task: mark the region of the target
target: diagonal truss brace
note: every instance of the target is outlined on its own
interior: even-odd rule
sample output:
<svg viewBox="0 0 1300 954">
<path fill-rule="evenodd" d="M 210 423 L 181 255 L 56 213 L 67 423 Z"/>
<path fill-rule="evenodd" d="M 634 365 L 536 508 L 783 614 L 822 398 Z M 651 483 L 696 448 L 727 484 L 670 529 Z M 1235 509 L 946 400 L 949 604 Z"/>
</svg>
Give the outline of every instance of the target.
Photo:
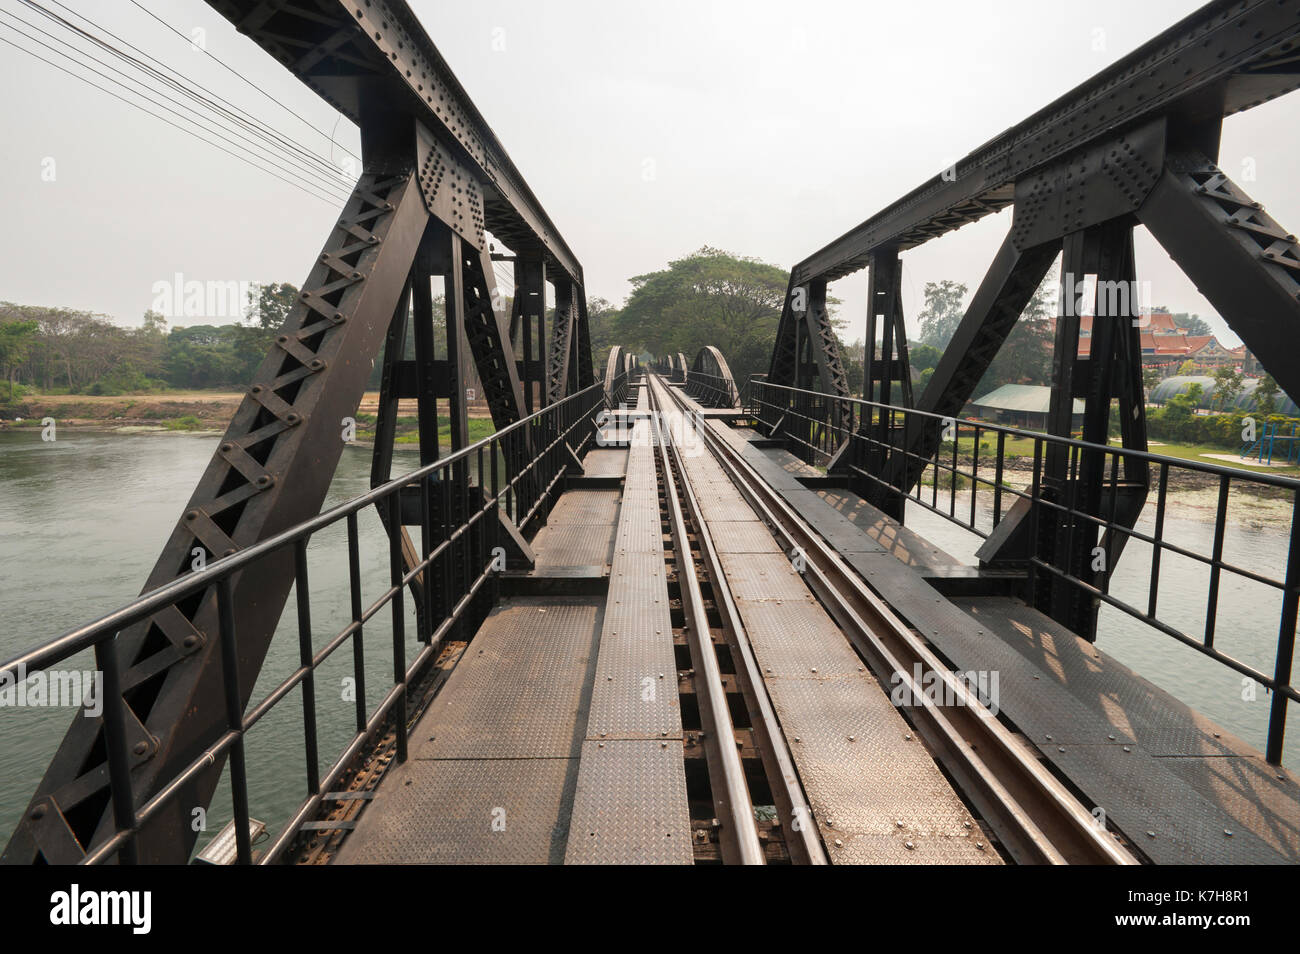
<svg viewBox="0 0 1300 954">
<path fill-rule="evenodd" d="M 304 287 L 143 589 L 149 591 L 190 570 L 199 554 L 208 561 L 252 544 L 318 513 L 343 448 L 343 420 L 355 411 L 407 277 L 428 216 L 412 173 L 361 176 Z M 185 605 L 173 607 L 119 634 L 117 644 L 129 717 L 141 729 L 131 780 L 137 807 L 203 752 L 226 729 L 214 589 Z M 74 858 L 111 830 L 107 768 L 99 741 L 103 720 L 77 715 L 2 857 L 5 863 Z M 238 640 L 240 689 L 247 702 L 294 578 L 292 551 L 284 551 L 233 577 L 234 631 Z M 137 841 L 140 862 L 186 863 L 196 835 L 190 823 L 191 810 L 209 803 L 222 767 L 216 758 L 210 767 L 193 778 L 168 805 L 142 826 Z"/>
</svg>

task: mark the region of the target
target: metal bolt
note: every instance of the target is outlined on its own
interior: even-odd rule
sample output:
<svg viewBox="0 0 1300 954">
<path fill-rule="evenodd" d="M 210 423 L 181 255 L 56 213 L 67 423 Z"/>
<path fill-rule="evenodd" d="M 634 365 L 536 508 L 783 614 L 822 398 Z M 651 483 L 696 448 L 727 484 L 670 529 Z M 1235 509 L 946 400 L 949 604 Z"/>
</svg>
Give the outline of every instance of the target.
<svg viewBox="0 0 1300 954">
<path fill-rule="evenodd" d="M 46 813 L 46 806 L 40 805 L 33 809 L 29 817 L 33 820 L 40 820 Z"/>
<path fill-rule="evenodd" d="M 1132 751 L 1130 746 L 1124 746 L 1122 750 L 1126 753 L 1128 753 Z"/>
<path fill-rule="evenodd" d="M 983 850 L 985 846 L 983 842 L 976 842 L 975 846 L 977 850 Z"/>
<path fill-rule="evenodd" d="M 144 741 L 136 743 L 133 749 L 134 754 L 139 755 L 143 755 L 147 750 L 147 745 Z"/>
<path fill-rule="evenodd" d="M 912 841 L 907 841 L 905 844 L 905 848 L 908 850 L 912 850 L 916 847 Z"/>
</svg>

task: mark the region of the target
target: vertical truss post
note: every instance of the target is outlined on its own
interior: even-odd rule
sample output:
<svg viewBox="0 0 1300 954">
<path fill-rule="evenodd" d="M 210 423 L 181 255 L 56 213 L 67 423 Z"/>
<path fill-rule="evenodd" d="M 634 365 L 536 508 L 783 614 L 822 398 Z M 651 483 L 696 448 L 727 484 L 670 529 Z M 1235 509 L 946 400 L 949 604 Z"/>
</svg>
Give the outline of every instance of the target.
<svg viewBox="0 0 1300 954">
<path fill-rule="evenodd" d="M 530 414 L 546 404 L 549 396 L 545 373 L 546 364 L 545 345 L 545 292 L 546 270 L 542 258 L 529 258 L 522 255 L 517 256 L 514 265 L 514 311 L 520 326 L 520 338 L 522 354 L 519 364 L 519 372 L 523 387 L 526 412 Z M 512 329 L 512 341 L 516 335 Z"/>
<path fill-rule="evenodd" d="M 913 407 L 909 359 L 901 299 L 901 265 L 897 246 L 888 246 L 873 251 L 870 255 L 864 359 L 864 398 L 886 405 L 894 405 L 894 381 L 899 383 L 899 399 L 903 407 Z M 849 442 L 855 449 L 852 454 L 855 464 L 880 475 L 893 455 L 892 449 L 904 429 L 889 411 L 864 408 L 859 428 L 866 440 Z M 891 491 L 886 485 L 867 481 L 857 481 L 859 491 L 871 503 L 896 520 L 903 521 L 905 494 Z M 877 358 L 876 341 L 879 332 L 880 350 Z"/>
<path fill-rule="evenodd" d="M 548 402 L 554 403 L 568 394 L 575 318 L 575 286 L 570 280 L 560 280 L 555 283 L 555 313 L 547 371 Z"/>
<path fill-rule="evenodd" d="M 1060 303 L 1053 359 L 1053 385 L 1048 418 L 1049 434 L 1071 436 L 1076 398 L 1084 399 L 1082 440 L 1101 446 L 1108 444 L 1111 401 L 1118 397 L 1122 414 L 1130 418 L 1122 433 L 1128 448 L 1146 450 L 1145 421 L 1134 409 L 1141 406 L 1141 381 L 1134 351 L 1140 353 L 1131 217 L 1124 217 L 1066 235 L 1064 242 Z M 1148 480 L 1145 468 L 1126 468 L 1126 482 L 1106 490 L 1106 453 L 1101 450 L 1080 450 L 1049 443 L 1044 466 L 1044 495 L 1074 512 L 1044 511 L 1044 532 L 1035 544 L 1046 561 L 1076 580 L 1099 587 L 1118 559 L 1126 534 L 1110 534 L 1101 549 L 1101 569 L 1095 569 L 1100 530 L 1088 517 L 1113 519 L 1120 525 L 1132 527 L 1145 500 Z M 1039 607 L 1083 637 L 1095 640 L 1098 600 L 1069 580 L 1053 574 L 1048 586 L 1035 589 L 1041 596 Z M 1085 287 L 1091 297 L 1092 331 L 1087 357 L 1079 356 L 1080 332 Z M 1085 276 L 1095 276 L 1095 285 L 1087 284 Z"/>
</svg>

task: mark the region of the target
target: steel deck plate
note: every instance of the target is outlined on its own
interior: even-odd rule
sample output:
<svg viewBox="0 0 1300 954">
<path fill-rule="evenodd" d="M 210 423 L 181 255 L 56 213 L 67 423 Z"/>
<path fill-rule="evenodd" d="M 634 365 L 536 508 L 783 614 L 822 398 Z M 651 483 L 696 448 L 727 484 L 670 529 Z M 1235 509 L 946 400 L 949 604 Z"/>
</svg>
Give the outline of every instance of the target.
<svg viewBox="0 0 1300 954">
<path fill-rule="evenodd" d="M 1087 780 L 1080 785 L 1115 824 L 1128 835 L 1138 849 L 1160 864 L 1277 864 L 1300 861 L 1296 840 L 1296 815 L 1292 813 L 1284 823 L 1289 830 L 1279 831 L 1275 814 L 1247 820 L 1235 817 L 1172 774 L 1159 770 L 1161 762 L 1176 760 L 1153 759 L 1135 747 L 1127 753 L 1121 745 L 1046 745 L 1039 746 L 1044 755 L 1073 780 Z M 1251 821 L 1264 827 L 1275 838 L 1272 846 L 1248 828 Z M 1237 758 L 1194 760 L 1215 765 Z"/>
<path fill-rule="evenodd" d="M 618 489 L 600 490 L 589 490 L 573 489 L 562 494 L 547 519 L 547 526 L 598 525 L 614 525 L 618 520 L 621 493 Z"/>
<path fill-rule="evenodd" d="M 833 678 L 765 678 L 814 815 L 828 844 L 843 833 L 890 837 L 860 840 L 844 859 L 857 863 L 918 863 L 938 861 L 956 864 L 997 864 L 998 854 L 976 848 L 976 842 L 988 842 L 929 754 L 874 679 L 864 673 Z"/>
<path fill-rule="evenodd" d="M 565 860 L 569 864 L 693 864 L 693 853 L 681 741 L 646 741 L 587 741 L 583 747 Z"/>
<path fill-rule="evenodd" d="M 765 676 L 802 678 L 853 675 L 866 672 L 865 666 L 840 630 L 819 604 L 800 601 L 773 602 L 736 599 L 737 606 L 754 649 L 756 660 Z"/>
<path fill-rule="evenodd" d="M 555 864 L 563 861 L 579 765 L 577 759 L 513 759 L 505 760 L 412 760 L 395 768 L 344 843 L 335 864 Z"/>
<path fill-rule="evenodd" d="M 811 602 L 815 599 L 798 573 L 794 570 L 788 557 L 784 553 L 771 553 L 719 554 L 719 559 L 734 597 L 739 600 L 764 601 L 784 601 L 788 600 Z"/>
<path fill-rule="evenodd" d="M 848 491 L 836 490 L 821 490 L 813 493 L 836 513 L 853 524 L 875 543 L 907 565 L 936 569 L 961 565 L 958 560 L 916 533 L 892 520 L 858 496 Z M 820 514 L 820 508 L 810 508 L 813 514 Z"/>
<path fill-rule="evenodd" d="M 739 554 L 744 553 L 780 553 L 781 549 L 771 532 L 764 524 L 757 520 L 746 520 L 742 521 L 718 521 L 709 523 L 709 529 L 717 553 Z"/>
<path fill-rule="evenodd" d="M 521 599 L 496 607 L 411 735 L 415 758 L 532 758 L 573 756 L 583 735 L 604 603 L 600 597 L 570 597 L 563 603 L 539 598 Z"/>
<path fill-rule="evenodd" d="M 625 448 L 595 448 L 588 451 L 582 460 L 585 476 L 624 476 L 629 451 Z"/>
<path fill-rule="evenodd" d="M 537 566 L 557 565 L 582 566 L 609 564 L 613 554 L 615 530 L 615 525 L 544 526 L 538 533 L 532 542 Z"/>
</svg>

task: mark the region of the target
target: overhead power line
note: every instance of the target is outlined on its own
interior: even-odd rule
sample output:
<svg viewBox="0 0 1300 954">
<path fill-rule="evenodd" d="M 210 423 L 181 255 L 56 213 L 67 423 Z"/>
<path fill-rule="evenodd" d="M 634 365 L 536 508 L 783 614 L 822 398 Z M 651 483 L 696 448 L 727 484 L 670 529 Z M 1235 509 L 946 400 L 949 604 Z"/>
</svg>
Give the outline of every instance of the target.
<svg viewBox="0 0 1300 954">
<path fill-rule="evenodd" d="M 271 147 L 262 157 L 288 174 L 304 177 L 327 192 L 350 192 L 351 181 L 321 159 L 253 121 L 249 121 L 204 97 L 177 80 L 160 72 L 29 0 L 22 0 L 31 8 L 142 73 L 143 79 L 125 72 L 32 23 L 7 13 L 14 20 L 93 62 L 215 127 L 217 136 L 233 136 L 252 147 L 255 152 Z M 197 124 L 195 119 L 171 109 L 85 63 L 25 34 L 29 39 L 93 72 L 185 121 Z M 215 114 L 214 118 L 157 88 L 156 81 Z M 223 125 L 222 121 L 235 123 L 236 129 Z M 281 164 L 281 159 L 291 164 L 291 168 Z M 200 126 L 206 132 L 213 132 L 206 126 Z"/>
</svg>

